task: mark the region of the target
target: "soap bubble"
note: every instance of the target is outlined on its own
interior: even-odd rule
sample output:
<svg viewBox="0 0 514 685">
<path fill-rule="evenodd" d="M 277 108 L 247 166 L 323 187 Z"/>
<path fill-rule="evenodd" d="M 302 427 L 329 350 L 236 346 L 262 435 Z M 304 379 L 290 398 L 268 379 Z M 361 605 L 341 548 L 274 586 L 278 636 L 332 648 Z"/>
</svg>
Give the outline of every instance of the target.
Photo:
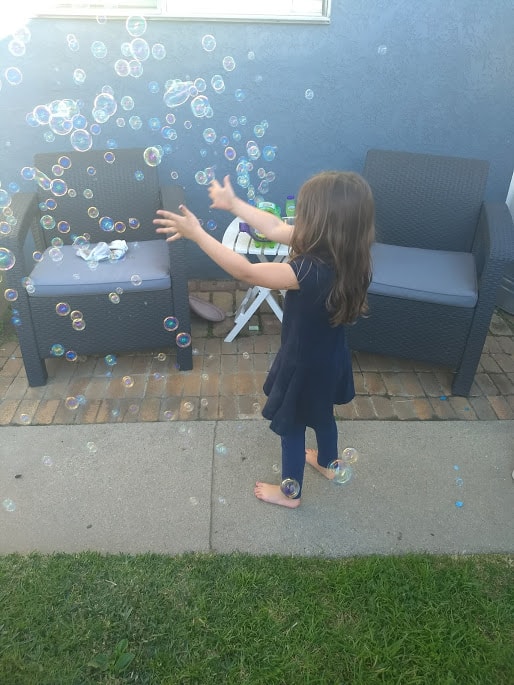
<svg viewBox="0 0 514 685">
<path fill-rule="evenodd" d="M 42 458 L 42 463 L 47 466 L 51 466 L 53 465 L 53 461 L 51 457 L 47 455 L 44 455 Z"/>
<path fill-rule="evenodd" d="M 77 410 L 80 404 L 79 400 L 75 397 L 74 396 L 70 396 L 65 399 L 65 407 L 70 410 Z"/>
<path fill-rule="evenodd" d="M 140 62 L 145 61 L 149 58 L 150 54 L 150 47 L 145 39 L 141 38 L 135 38 L 130 44 L 130 50 L 131 54 L 134 58 Z"/>
<path fill-rule="evenodd" d="M 130 61 L 128 65 L 129 67 L 129 75 L 134 78 L 139 78 L 143 73 L 143 68 L 142 63 L 135 59 Z"/>
<path fill-rule="evenodd" d="M 245 100 L 246 98 L 246 92 L 242 89 L 236 89 L 235 93 L 234 94 L 236 101 L 241 102 Z"/>
<path fill-rule="evenodd" d="M 340 459 L 336 459 L 329 464 L 328 468 L 333 475 L 333 482 L 340 484 L 344 484 L 348 482 L 352 477 L 353 473 L 352 469 L 344 460 Z"/>
<path fill-rule="evenodd" d="M 77 310 L 73 310 L 70 314 L 70 318 L 73 322 L 73 320 L 82 319 L 83 317 L 83 315 L 81 311 Z"/>
<path fill-rule="evenodd" d="M 62 197 L 68 192 L 68 185 L 64 180 L 60 179 L 52 179 L 50 186 L 50 190 L 55 196 Z"/>
<path fill-rule="evenodd" d="M 182 332 L 177 334 L 176 339 L 176 343 L 178 348 L 184 348 L 188 347 L 191 343 L 191 335 L 186 332 Z"/>
<path fill-rule="evenodd" d="M 129 125 L 132 130 L 137 131 L 140 129 L 143 124 L 143 120 L 138 116 L 134 116 L 129 118 Z"/>
<path fill-rule="evenodd" d="M 62 261 L 64 257 L 64 256 L 61 250 L 57 247 L 53 247 L 49 249 L 48 254 L 52 261 L 56 263 L 58 263 Z"/>
<path fill-rule="evenodd" d="M 211 85 L 215 92 L 219 93 L 223 93 L 225 90 L 225 84 L 222 76 L 218 74 L 214 75 L 211 79 Z"/>
<path fill-rule="evenodd" d="M 151 51 L 153 58 L 157 60 L 161 60 L 165 58 L 166 56 L 166 49 L 164 45 L 160 43 L 157 43 L 152 46 Z"/>
<path fill-rule="evenodd" d="M 81 331 L 85 329 L 86 325 L 86 324 L 83 318 L 77 318 L 72 321 L 72 328 L 77 331 Z"/>
<path fill-rule="evenodd" d="M 107 163 L 111 164 L 115 162 L 115 154 L 112 152 L 106 152 L 104 155 L 104 159 Z"/>
<path fill-rule="evenodd" d="M 70 305 L 69 304 L 64 302 L 61 302 L 56 305 L 55 309 L 56 313 L 60 316 L 66 316 L 70 313 L 71 309 Z"/>
<path fill-rule="evenodd" d="M 236 64 L 234 58 L 231 56 L 227 56 L 223 58 L 222 65 L 223 63 L 223 68 L 228 72 L 233 71 L 235 68 Z"/>
<path fill-rule="evenodd" d="M 93 142 L 91 134 L 87 130 L 83 129 L 77 129 L 72 132 L 70 136 L 70 140 L 72 147 L 76 150 L 80 152 L 84 152 L 92 148 Z"/>
<path fill-rule="evenodd" d="M 4 296 L 7 301 L 12 302 L 17 300 L 18 298 L 18 292 L 14 289 L 9 288 L 4 291 Z"/>
<path fill-rule="evenodd" d="M 203 36 L 202 41 L 201 40 L 203 49 L 207 52 L 212 52 L 216 47 L 216 40 L 213 35 L 208 34 Z"/>
<path fill-rule="evenodd" d="M 345 463 L 349 465 L 353 464 L 357 461 L 359 457 L 359 453 L 354 447 L 348 447 L 343 450 L 342 454 L 342 458 Z"/>
<path fill-rule="evenodd" d="M 69 222 L 65 221 L 60 221 L 57 226 L 57 230 L 61 233 L 65 234 L 69 232 L 71 228 Z"/>
<path fill-rule="evenodd" d="M 72 350 L 68 350 L 65 354 L 65 357 L 67 360 L 72 362 L 77 361 L 78 357 L 78 353 Z"/>
<path fill-rule="evenodd" d="M 134 385 L 134 379 L 130 376 L 124 376 L 122 379 L 122 384 L 127 388 L 132 388 Z"/>
<path fill-rule="evenodd" d="M 114 65 L 114 70 L 117 75 L 121 77 L 127 77 L 130 72 L 129 62 L 125 59 L 117 59 Z"/>
<path fill-rule="evenodd" d="M 21 423 L 25 425 L 29 424 L 31 420 L 30 416 L 28 414 L 22 413 L 20 416 L 20 423 Z"/>
<path fill-rule="evenodd" d="M 387 53 L 387 51 L 388 49 L 386 45 L 379 45 L 377 48 L 377 54 L 382 55 L 388 54 Z"/>
<path fill-rule="evenodd" d="M 111 303 L 115 304 L 119 304 L 120 300 L 120 299 L 119 295 L 115 292 L 111 292 L 110 294 L 109 292 L 109 299 Z"/>
<path fill-rule="evenodd" d="M 214 129 L 212 128 L 206 128 L 203 132 L 203 137 L 206 142 L 212 144 L 216 139 L 216 135 L 217 135 Z"/>
<path fill-rule="evenodd" d="M 305 99 L 310 100 L 312 100 L 314 96 L 314 93 L 312 89 L 307 89 L 305 92 Z"/>
<path fill-rule="evenodd" d="M 99 214 L 99 212 L 98 208 L 92 206 L 88 208 L 87 213 L 90 218 L 98 218 Z"/>
<path fill-rule="evenodd" d="M 180 80 L 173 80 L 170 84 L 163 98 L 165 105 L 171 108 L 177 107 L 185 103 L 189 99 L 191 82 L 184 82 Z"/>
<path fill-rule="evenodd" d="M 64 353 L 64 348 L 61 344 L 57 343 L 50 348 L 50 354 L 54 357 L 61 357 Z"/>
<path fill-rule="evenodd" d="M 7 498 L 3 500 L 2 505 L 4 509 L 8 512 L 14 512 L 16 508 L 16 506 L 13 500 L 9 498 Z"/>
<path fill-rule="evenodd" d="M 455 502 L 455 506 L 458 508 L 462 508 L 464 504 L 463 502 L 458 500 L 458 501 Z"/>
<path fill-rule="evenodd" d="M 280 487 L 281 492 L 287 497 L 291 499 L 296 498 L 300 492 L 300 485 L 295 479 L 287 478 L 281 482 Z"/>
<path fill-rule="evenodd" d="M 137 274 L 133 274 L 130 279 L 132 284 L 137 287 L 138 285 L 139 287 L 142 283 L 142 277 Z"/>
<path fill-rule="evenodd" d="M 114 227 L 114 220 L 110 217 L 104 216 L 99 219 L 99 225 L 102 231 L 108 232 L 113 231 Z"/>
<path fill-rule="evenodd" d="M 229 146 L 225 148 L 224 153 L 225 156 L 227 160 L 231 161 L 235 160 L 235 159 L 237 155 L 236 151 L 233 147 Z"/>
<path fill-rule="evenodd" d="M 222 443 L 219 443 L 215 445 L 215 453 L 221 456 L 226 456 L 228 452 L 228 450 L 226 446 Z"/>
<path fill-rule="evenodd" d="M 192 99 L 190 104 L 192 112 L 198 118 L 204 117 L 208 108 L 211 106 L 207 97 L 203 95 L 198 95 Z"/>
<path fill-rule="evenodd" d="M 16 261 L 14 253 L 8 249 L 0 246 L 0 271 L 6 271 L 12 269 Z"/>
<path fill-rule="evenodd" d="M 50 230 L 54 228 L 56 224 L 55 220 L 52 216 L 48 215 L 44 215 L 40 218 L 39 222 L 42 228 L 46 230 Z"/>
<path fill-rule="evenodd" d="M 93 454 L 97 452 L 98 449 L 96 444 L 94 442 L 90 441 L 88 442 L 87 442 L 86 446 L 89 452 L 89 453 Z"/>
<path fill-rule="evenodd" d="M 22 284 L 23 286 L 29 294 L 33 294 L 35 292 L 35 288 L 33 280 L 29 277 L 24 277 L 22 280 Z"/>
<path fill-rule="evenodd" d="M 163 324 L 164 328 L 168 331 L 174 331 L 178 328 L 179 322 L 177 318 L 172 316 L 168 316 L 170 317 L 167 317 L 163 320 Z"/>
<path fill-rule="evenodd" d="M 18 40 L 12 39 L 8 45 L 8 49 L 11 54 L 16 57 L 20 57 L 25 55 L 26 50 L 26 46 L 24 42 Z"/>
<path fill-rule="evenodd" d="M 262 156 L 266 161 L 270 162 L 274 160 L 275 158 L 276 152 L 276 148 L 272 146 L 265 146 L 262 152 Z"/>
<path fill-rule="evenodd" d="M 161 163 L 163 154 L 161 149 L 157 147 L 148 147 L 144 150 L 143 157 L 145 162 L 148 166 L 155 167 Z"/>
<path fill-rule="evenodd" d="M 123 96 L 120 101 L 121 107 L 126 111 L 128 111 L 133 109 L 135 104 L 133 98 L 130 96 Z"/>
<path fill-rule="evenodd" d="M 16 67 L 9 67 L 5 70 L 4 75 L 7 83 L 14 86 L 18 85 L 23 81 L 23 76 L 21 70 Z"/>
<path fill-rule="evenodd" d="M 107 54 L 107 48 L 105 44 L 101 41 L 96 40 L 91 45 L 91 52 L 95 58 L 100 59 L 104 58 Z"/>
<path fill-rule="evenodd" d="M 138 37 L 144 34 L 147 28 L 147 23 L 146 19 L 142 16 L 129 16 L 126 21 L 126 29 L 130 36 L 134 37 Z"/>
</svg>

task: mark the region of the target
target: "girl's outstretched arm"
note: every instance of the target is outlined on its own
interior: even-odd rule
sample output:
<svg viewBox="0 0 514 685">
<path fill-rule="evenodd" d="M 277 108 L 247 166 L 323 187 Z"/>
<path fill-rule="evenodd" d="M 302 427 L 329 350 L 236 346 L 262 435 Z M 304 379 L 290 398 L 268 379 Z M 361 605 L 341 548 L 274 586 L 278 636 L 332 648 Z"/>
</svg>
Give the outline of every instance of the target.
<svg viewBox="0 0 514 685">
<path fill-rule="evenodd" d="M 230 182 L 230 178 L 227 174 L 224 178 L 222 186 L 217 180 L 212 181 L 209 187 L 209 195 L 211 199 L 211 208 L 223 209 L 229 211 L 240 218 L 269 239 L 273 241 L 288 245 L 290 244 L 293 226 L 284 223 L 281 219 L 274 215 L 249 204 L 236 196 L 234 191 Z"/>
<path fill-rule="evenodd" d="M 158 217 L 152 222 L 158 227 L 155 232 L 168 235 L 167 239 L 168 243 L 183 237 L 193 241 L 215 262 L 228 273 L 237 279 L 253 285 L 261 286 L 273 289 L 299 289 L 298 281 L 294 272 L 290 265 L 286 263 L 264 263 L 252 264 L 244 257 L 232 251 L 203 230 L 196 216 L 183 205 L 179 207 L 181 215 L 164 210 L 157 210 Z"/>
</svg>

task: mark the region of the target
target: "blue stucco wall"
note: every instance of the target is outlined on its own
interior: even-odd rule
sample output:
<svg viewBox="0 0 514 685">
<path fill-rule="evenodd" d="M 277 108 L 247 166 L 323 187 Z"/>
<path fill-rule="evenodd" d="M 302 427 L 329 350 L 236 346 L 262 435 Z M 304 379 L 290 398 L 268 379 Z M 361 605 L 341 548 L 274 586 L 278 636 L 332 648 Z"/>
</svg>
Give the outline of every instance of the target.
<svg viewBox="0 0 514 685">
<path fill-rule="evenodd" d="M 213 168 L 218 179 L 229 172 L 235 182 L 237 161 L 227 161 L 220 138 L 228 136 L 239 157 L 246 155 L 246 142 L 254 140 L 262 151 L 266 145 L 275 148 L 274 160 L 255 159 L 249 182 L 257 189 L 263 173 L 275 175 L 264 198 L 282 204 L 287 194 L 296 192 L 303 181 L 317 171 L 330 168 L 361 169 L 367 148 L 377 147 L 485 158 L 491 161 L 487 198 L 504 201 L 514 166 L 514 8 L 511 0 L 432 0 L 427 4 L 404 0 L 334 0 L 330 25 L 296 25 L 149 21 L 144 37 L 150 47 L 158 42 L 166 47 L 165 59 L 145 59 L 141 77 L 118 76 L 113 65 L 122 55 L 122 44 L 132 40 L 123 20 L 67 19 L 37 19 L 29 22 L 30 37 L 23 56 L 12 55 L 8 37 L 0 42 L 0 181 L 4 189 L 14 182 L 24 191 L 33 187 L 21 178 L 20 168 L 31 165 L 34 152 L 71 150 L 70 135 L 48 140 L 48 126 L 29 126 L 25 116 L 38 105 L 65 98 L 77 101 L 90 126 L 93 101 L 104 85 L 112 87 L 119 108 L 94 137 L 94 148 L 163 145 L 166 153 L 158 169 L 166 181 L 174 171 L 186 191 L 189 205 L 203 220 L 217 223 L 213 233 L 221 238 L 228 215 L 209 210 L 206 188 L 195 181 L 196 171 Z M 194 117 L 189 102 L 170 110 L 162 100 L 168 79 L 194 80 L 203 77 L 214 116 L 208 119 Z M 189 244 L 190 277 L 219 278 L 223 273 Z M 175 114 L 176 140 L 167 140 L 147 125 L 151 118 L 158 118 L 163 126 L 169 113 Z M 23 80 L 12 86 L 5 75 L 9 66 L 18 68 Z M 102 41 L 107 49 L 106 57 L 95 57 L 90 49 L 93 41 Z M 218 73 L 225 81 L 225 92 L 216 93 L 210 79 Z M 217 47 L 209 53 L 202 46 L 202 37 L 212 33 Z M 119 103 L 126 94 L 134 98 L 134 110 L 125 112 Z M 201 134 L 207 126 L 215 130 L 218 138 L 210 145 Z M 76 85 L 72 77 L 76 68 L 85 70 L 85 82 Z M 143 126 L 136 131 L 127 123 L 134 114 L 142 118 Z M 236 67 L 226 72 L 221 61 L 228 55 L 234 58 Z M 80 49 L 71 50 L 66 36 L 75 35 Z M 256 135 L 253 127 L 267 121 L 264 136 Z M 151 93 L 149 83 L 156 82 L 160 91 Z M 234 116 L 239 119 L 236 128 L 228 122 Z M 246 197 L 246 189 L 237 185 L 240 196 Z M 234 96 L 238 89 L 244 92 L 244 100 Z M 121 116 L 126 121 L 123 128 L 115 122 Z M 232 140 L 236 129 L 241 135 L 241 141 Z M 309 88 L 314 97 L 304 97 Z"/>
</svg>

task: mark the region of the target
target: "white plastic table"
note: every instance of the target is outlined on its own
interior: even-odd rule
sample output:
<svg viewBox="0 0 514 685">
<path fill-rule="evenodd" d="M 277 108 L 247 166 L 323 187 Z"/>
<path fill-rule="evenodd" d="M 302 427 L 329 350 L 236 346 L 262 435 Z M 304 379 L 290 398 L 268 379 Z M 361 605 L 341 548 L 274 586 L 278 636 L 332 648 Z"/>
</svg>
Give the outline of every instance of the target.
<svg viewBox="0 0 514 685">
<path fill-rule="evenodd" d="M 250 235 L 239 231 L 240 218 L 236 217 L 227 227 L 221 243 L 239 254 L 246 255 L 256 255 L 261 262 L 271 261 L 276 262 L 283 262 L 289 257 L 289 246 L 277 242 L 274 246 L 257 247 Z M 283 313 L 281 308 L 273 296 L 270 289 L 260 286 L 252 286 L 248 290 L 235 314 L 235 325 L 225 338 L 224 342 L 231 342 L 261 305 L 266 300 L 272 310 L 280 321 L 282 321 Z M 281 291 L 284 296 L 285 291 Z"/>
</svg>

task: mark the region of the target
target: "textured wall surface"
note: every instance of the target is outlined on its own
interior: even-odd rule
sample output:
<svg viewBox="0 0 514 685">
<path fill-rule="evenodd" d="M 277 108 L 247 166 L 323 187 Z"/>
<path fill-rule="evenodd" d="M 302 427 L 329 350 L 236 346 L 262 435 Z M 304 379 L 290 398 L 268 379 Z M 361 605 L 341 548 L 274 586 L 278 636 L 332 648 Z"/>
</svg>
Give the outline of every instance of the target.
<svg viewBox="0 0 514 685">
<path fill-rule="evenodd" d="M 161 145 L 164 153 L 158 169 L 166 181 L 172 173 L 185 188 L 190 206 L 219 238 L 229 220 L 226 214 L 209 210 L 206 188 L 198 183 L 203 176 L 230 174 L 242 198 L 250 190 L 282 205 L 287 194 L 296 192 L 305 178 L 327 167 L 361 170 L 368 147 L 421 151 L 488 159 L 492 164 L 486 196 L 493 200 L 505 200 L 514 165 L 514 7 L 511 0 L 464 0 L 417 2 L 410 0 L 334 0 L 330 25 L 296 25 L 149 21 L 143 34 L 131 35 L 124 20 L 33 19 L 19 41 L 6 37 L 0 43 L 0 181 L 3 189 L 31 190 L 34 182 L 22 179 L 21 168 L 31 165 L 35 151 L 67 151 L 75 145 L 69 131 L 53 132 L 48 124 L 29 115 L 38 107 L 62 100 L 74 101 L 95 148 Z M 196 116 L 191 107 L 192 96 L 176 107 L 166 105 L 166 83 L 173 79 L 205 82 L 211 117 Z M 217 277 L 222 273 L 190 244 L 190 277 Z M 105 86 L 113 95 L 117 110 L 100 123 L 94 121 L 94 100 Z M 241 157 L 254 164 L 246 174 L 236 172 Z M 121 59 L 132 63 L 133 75 L 123 75 Z M 213 35 L 216 47 L 201 44 L 205 35 Z M 124 109 L 122 97 L 133 98 L 133 109 Z M 225 147 L 234 147 L 235 159 L 225 157 Z M 252 140 L 261 155 L 252 160 Z M 217 137 L 211 143 L 206 128 L 213 129 Z M 100 130 L 91 134 L 95 122 Z"/>
</svg>

